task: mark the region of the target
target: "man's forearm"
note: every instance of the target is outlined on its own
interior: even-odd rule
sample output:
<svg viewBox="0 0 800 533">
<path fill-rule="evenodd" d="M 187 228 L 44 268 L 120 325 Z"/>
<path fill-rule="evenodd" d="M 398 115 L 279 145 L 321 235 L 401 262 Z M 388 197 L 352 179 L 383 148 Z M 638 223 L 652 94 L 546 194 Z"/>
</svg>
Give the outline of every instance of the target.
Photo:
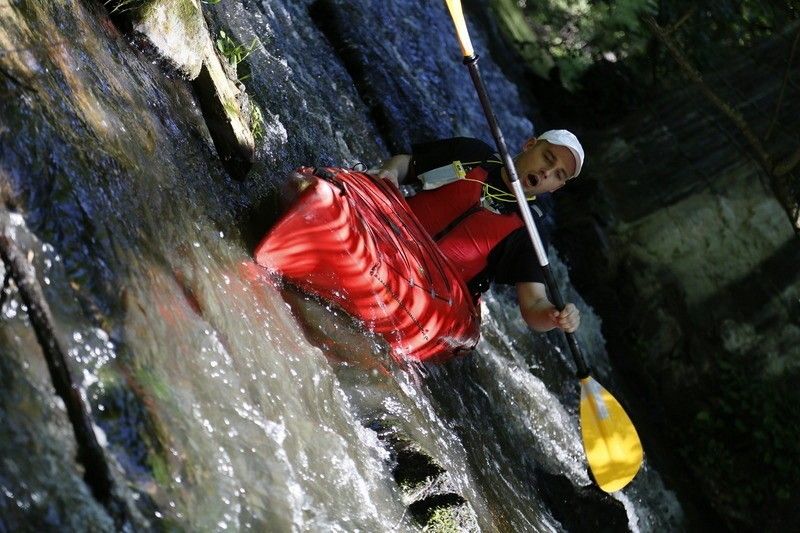
<svg viewBox="0 0 800 533">
<path fill-rule="evenodd" d="M 556 309 L 548 299 L 541 299 L 524 308 L 520 309 L 522 314 L 523 318 L 530 327 L 536 331 L 541 332 L 551 331 L 557 324 L 553 321 L 552 312 Z"/>
</svg>

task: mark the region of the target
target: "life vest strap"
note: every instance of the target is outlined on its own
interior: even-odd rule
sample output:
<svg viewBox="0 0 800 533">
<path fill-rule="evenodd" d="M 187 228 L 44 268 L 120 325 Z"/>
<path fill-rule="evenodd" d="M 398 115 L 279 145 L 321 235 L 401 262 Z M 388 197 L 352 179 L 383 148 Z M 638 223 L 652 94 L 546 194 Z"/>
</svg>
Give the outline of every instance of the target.
<svg viewBox="0 0 800 533">
<path fill-rule="evenodd" d="M 480 202 L 475 202 L 469 209 L 462 213 L 448 224 L 448 225 L 436 234 L 433 238 L 434 241 L 438 242 L 457 226 L 464 220 L 471 215 L 481 210 L 482 207 Z"/>
</svg>

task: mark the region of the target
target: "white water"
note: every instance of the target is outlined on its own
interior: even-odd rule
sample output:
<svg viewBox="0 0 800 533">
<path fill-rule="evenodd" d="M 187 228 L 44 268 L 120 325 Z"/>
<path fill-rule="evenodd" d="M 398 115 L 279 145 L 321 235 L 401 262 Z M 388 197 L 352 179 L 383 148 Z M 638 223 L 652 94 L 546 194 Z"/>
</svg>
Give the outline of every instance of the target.
<svg viewBox="0 0 800 533">
<path fill-rule="evenodd" d="M 126 311 L 112 341 L 104 330 L 79 322 L 69 294 L 47 291 L 74 374 L 88 400 L 120 479 L 128 478 L 130 498 L 151 498 L 153 506 L 144 519 L 192 530 L 258 530 L 403 531 L 416 529 L 392 477 L 389 451 L 371 427 L 391 427 L 421 448 L 448 471 L 459 494 L 468 501 L 483 531 L 558 531 L 563 528 L 539 496 L 532 465 L 579 487 L 589 486 L 578 431 L 573 392 L 553 391 L 530 365 L 536 340 L 509 311 L 510 304 L 490 294 L 484 300 L 484 335 L 476 354 L 444 366 L 366 369 L 358 364 L 329 361 L 321 350 L 311 345 L 285 300 L 272 284 L 236 274 L 247 257 L 208 230 L 202 247 L 184 247 L 175 268 L 185 287 L 181 289 L 173 272 L 130 256 L 131 275 L 126 281 Z M 68 445 L 71 439 L 60 406 L 47 391 L 47 376 L 39 353 L 30 352 L 29 326 L 10 289 L 11 297 L 3 306 L 5 353 L 12 353 L 13 385 L 5 394 L 22 394 L 56 421 L 58 439 Z M 624 504 L 631 531 L 664 531 L 680 522 L 679 507 L 647 467 L 630 489 L 615 497 Z M 24 472 L 25 485 L 3 478 L 6 506 L 33 509 L 51 497 L 59 501 L 76 481 L 76 468 L 67 455 L 61 458 L 64 471 L 54 477 L 37 465 Z M 52 279 L 50 287 L 64 287 L 63 269 L 53 248 L 36 243 L 20 225 L 17 240 L 33 249 L 39 277 Z M 349 333 L 351 350 L 376 349 L 376 344 L 356 331 L 350 323 L 309 299 L 304 308 L 307 315 L 330 321 Z M 36 420 L 29 426 L 36 439 L 52 442 L 54 435 Z M 187 285 L 197 303 L 187 302 Z M 99 524 L 103 513 L 93 505 Z"/>
</svg>

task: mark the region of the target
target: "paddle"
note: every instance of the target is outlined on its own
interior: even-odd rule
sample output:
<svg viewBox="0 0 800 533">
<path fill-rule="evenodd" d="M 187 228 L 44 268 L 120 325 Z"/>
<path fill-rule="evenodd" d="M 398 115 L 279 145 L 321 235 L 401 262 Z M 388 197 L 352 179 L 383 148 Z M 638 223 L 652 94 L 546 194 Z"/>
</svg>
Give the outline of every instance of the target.
<svg viewBox="0 0 800 533">
<path fill-rule="evenodd" d="M 631 481 L 640 468 L 643 458 L 643 451 L 636 429 L 618 401 L 596 381 L 590 375 L 590 370 L 573 333 L 564 332 L 577 367 L 577 375 L 581 384 L 580 418 L 582 438 L 589 467 L 598 486 L 606 492 L 613 492 L 621 489 Z M 551 272 L 547 255 L 533 220 L 512 159 L 509 154 L 491 105 L 477 65 L 478 58 L 473 49 L 462 10 L 460 0 L 445 0 L 454 24 L 466 65 L 476 89 L 485 115 L 502 158 L 523 218 L 544 274 L 546 285 L 556 308 L 563 311 L 565 305 Z"/>
</svg>

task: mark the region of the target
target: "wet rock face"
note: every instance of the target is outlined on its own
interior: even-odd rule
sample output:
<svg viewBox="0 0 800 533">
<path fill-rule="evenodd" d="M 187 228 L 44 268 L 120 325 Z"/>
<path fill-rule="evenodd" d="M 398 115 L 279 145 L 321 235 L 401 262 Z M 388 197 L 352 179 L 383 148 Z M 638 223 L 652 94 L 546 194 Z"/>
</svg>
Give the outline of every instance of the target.
<svg viewBox="0 0 800 533">
<path fill-rule="evenodd" d="M 361 97 L 368 107 L 373 120 L 392 153 L 407 153 L 413 143 L 459 135 L 477 136 L 491 142 L 472 84 L 463 67 L 458 67 L 460 51 L 448 18 L 439 11 L 439 6 L 412 3 L 349 2 L 341 0 L 316 0 L 309 8 L 312 19 L 324 34 L 348 71 Z M 489 60 L 488 52 L 482 52 L 487 58 L 485 69 L 486 80 L 498 102 L 504 103 L 495 109 L 512 151 L 533 132 L 533 125 L 525 115 L 524 106 L 515 95 L 516 89 L 509 86 Z M 482 24 L 474 27 L 477 46 L 487 49 Z M 378 32 L 376 20 L 384 20 L 389 24 L 388 31 Z M 419 42 L 407 37 L 422 30 L 427 38 Z"/>
</svg>

